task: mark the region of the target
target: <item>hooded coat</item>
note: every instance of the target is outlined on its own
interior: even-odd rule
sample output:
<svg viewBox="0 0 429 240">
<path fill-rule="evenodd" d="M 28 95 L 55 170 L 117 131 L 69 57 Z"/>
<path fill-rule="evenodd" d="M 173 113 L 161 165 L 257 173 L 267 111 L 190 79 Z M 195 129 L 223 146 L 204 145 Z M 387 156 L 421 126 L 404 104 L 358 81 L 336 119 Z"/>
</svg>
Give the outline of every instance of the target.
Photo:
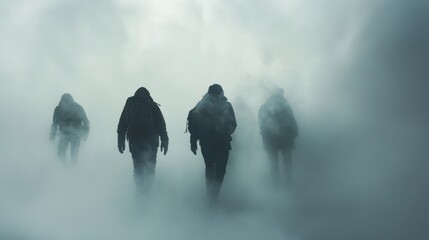
<svg viewBox="0 0 429 240">
<path fill-rule="evenodd" d="M 88 135 L 90 127 L 90 124 L 87 117 L 83 107 L 75 102 L 70 94 L 64 94 L 61 99 L 58 105 L 54 110 L 53 121 L 51 128 L 51 139 L 55 138 L 58 130 L 62 134 L 71 134 L 81 138 L 86 138 Z"/>
<path fill-rule="evenodd" d="M 217 143 L 216 144 L 226 145 L 230 148 L 231 147 L 230 143 L 232 139 L 231 135 L 235 130 L 237 125 L 234 112 L 231 103 L 229 103 L 221 90 L 210 88 L 209 91 L 190 112 L 188 116 L 189 130 L 191 134 L 191 139 L 200 140 L 201 145 Z"/>
<path fill-rule="evenodd" d="M 298 129 L 296 121 L 292 110 L 285 98 L 282 95 L 276 94 L 267 99 L 268 100 L 261 107 L 258 115 L 261 134 L 264 138 L 279 144 L 284 143 L 290 147 L 293 147 L 293 143 L 298 134 Z"/>
<path fill-rule="evenodd" d="M 168 141 L 165 121 L 160 109 L 159 110 L 158 104 L 154 102 L 149 92 L 146 88 L 141 87 L 136 91 L 134 96 L 128 98 L 121 114 L 117 130 L 118 136 L 118 142 L 124 143 L 126 138 L 131 142 L 143 141 L 155 147 L 159 147 L 159 138 L 163 141 Z"/>
</svg>

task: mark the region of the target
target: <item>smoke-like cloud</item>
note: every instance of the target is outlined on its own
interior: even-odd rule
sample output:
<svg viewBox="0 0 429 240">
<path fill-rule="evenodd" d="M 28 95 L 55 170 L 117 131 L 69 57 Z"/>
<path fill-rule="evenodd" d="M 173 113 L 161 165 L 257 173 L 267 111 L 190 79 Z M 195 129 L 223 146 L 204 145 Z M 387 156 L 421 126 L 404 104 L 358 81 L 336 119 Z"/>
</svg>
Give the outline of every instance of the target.
<svg viewBox="0 0 429 240">
<path fill-rule="evenodd" d="M 195 1 L 191 0 L 151 1 L 123 0 L 102 1 L 61 0 L 14 1 L 7 0 L 0 2 L 0 62 L 2 129 L 0 140 L 0 238 L 45 239 L 134 239 L 143 238 L 209 239 L 226 238 L 249 239 L 425 239 L 429 235 L 425 227 L 429 213 L 425 201 L 428 197 L 426 184 L 428 128 L 429 113 L 425 105 L 428 101 L 429 45 L 429 2 L 422 0 L 330 1 L 261 1 Z M 213 82 L 221 84 L 236 113 L 238 124 L 219 209 L 208 209 L 204 204 L 203 163 L 201 155 L 193 156 L 189 149 L 189 137 L 183 134 L 187 113 L 201 98 Z M 117 153 L 115 129 L 125 100 L 140 86 L 147 87 L 165 115 L 170 139 L 169 154 L 158 157 L 155 191 L 144 206 L 137 210 L 134 203 L 131 155 Z M 297 119 L 300 134 L 294 156 L 294 188 L 286 192 L 268 187 L 268 170 L 257 127 L 257 111 L 273 87 L 282 87 Z M 78 167 L 64 170 L 56 160 L 55 148 L 48 143 L 53 111 L 64 92 L 70 93 L 84 107 L 92 126 L 88 141 L 83 143 Z"/>
</svg>

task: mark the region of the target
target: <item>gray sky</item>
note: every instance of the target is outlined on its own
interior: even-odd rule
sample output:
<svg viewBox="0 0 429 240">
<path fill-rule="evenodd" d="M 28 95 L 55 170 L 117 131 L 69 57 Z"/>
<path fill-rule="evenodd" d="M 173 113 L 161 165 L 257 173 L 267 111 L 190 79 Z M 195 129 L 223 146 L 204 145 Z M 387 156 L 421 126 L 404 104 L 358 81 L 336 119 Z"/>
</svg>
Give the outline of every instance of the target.
<svg viewBox="0 0 429 240">
<path fill-rule="evenodd" d="M 427 77 L 429 72 L 429 2 L 421 0 L 365 0 L 361 1 L 317 0 L 268 0 L 195 1 L 187 0 L 153 1 L 122 0 L 112 1 L 90 0 L 3 0 L 0 4 L 0 63 L 2 130 L 0 141 L 0 236 L 9 234 L 31 239 L 109 239 L 145 237 L 151 239 L 216 239 L 207 233 L 215 226 L 221 237 L 243 239 L 422 239 L 429 234 L 423 229 L 428 217 L 427 196 L 427 152 L 429 111 L 425 104 L 429 101 Z M 202 199 L 204 194 L 203 163 L 200 154 L 195 158 L 189 150 L 188 137 L 184 132 L 187 113 L 214 82 L 221 84 L 233 105 L 240 96 L 248 106 L 235 108 L 239 121 L 235 141 L 236 146 L 250 146 L 251 151 L 233 151 L 234 167 L 228 170 L 223 195 L 224 207 L 214 213 L 206 212 Z M 132 161 L 129 153 L 120 156 L 116 148 L 116 125 L 125 100 L 140 86 L 147 87 L 165 115 L 170 139 L 170 149 L 167 156 L 158 155 L 156 186 L 158 190 L 141 214 L 136 214 L 133 205 Z M 268 173 L 254 117 L 271 89 L 276 86 L 284 88 L 286 97 L 294 110 L 300 130 L 295 157 L 294 177 L 296 184 L 294 191 L 288 192 L 267 188 Z M 64 92 L 68 92 L 85 108 L 92 127 L 88 141 L 82 145 L 79 166 L 73 171 L 64 171 L 55 159 L 55 147 L 47 142 L 53 110 Z M 252 140 L 243 141 L 246 130 Z"/>
</svg>

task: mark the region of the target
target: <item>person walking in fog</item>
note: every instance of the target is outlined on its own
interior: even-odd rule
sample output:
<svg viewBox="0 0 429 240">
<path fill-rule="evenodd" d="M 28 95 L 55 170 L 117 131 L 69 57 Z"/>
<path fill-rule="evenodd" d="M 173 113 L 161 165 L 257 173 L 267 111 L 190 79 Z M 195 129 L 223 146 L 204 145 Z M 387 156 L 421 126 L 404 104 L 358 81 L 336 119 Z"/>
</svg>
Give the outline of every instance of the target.
<svg viewBox="0 0 429 240">
<path fill-rule="evenodd" d="M 55 108 L 53 116 L 53 122 L 51 126 L 50 139 L 53 143 L 58 133 L 59 136 L 58 149 L 58 157 L 65 165 L 67 162 L 66 152 L 70 144 L 71 163 L 76 163 L 79 151 L 81 140 L 85 141 L 87 139 L 90 127 L 89 122 L 83 107 L 75 102 L 70 94 L 67 93 L 63 94 L 57 107 Z"/>
<path fill-rule="evenodd" d="M 134 96 L 128 98 L 122 112 L 117 129 L 118 139 L 118 148 L 120 153 L 123 153 L 125 149 L 125 138 L 129 143 L 129 150 L 132 156 L 134 168 L 134 180 L 136 185 L 137 195 L 139 197 L 150 189 L 153 181 L 155 171 L 157 152 L 159 145 L 159 138 L 161 141 L 160 149 L 165 155 L 168 150 L 169 139 L 167 134 L 165 121 L 158 104 L 154 102 L 149 92 L 146 88 L 142 87 L 135 92 Z"/>
<path fill-rule="evenodd" d="M 226 170 L 230 149 L 231 151 L 231 135 L 235 130 L 237 125 L 234 112 L 232 106 L 224 95 L 222 87 L 218 83 L 210 86 L 207 93 L 188 114 L 188 129 L 190 133 L 190 140 L 191 150 L 196 156 L 197 150 L 197 142 L 199 141 L 206 168 L 205 169 L 205 175 L 208 194 L 211 200 L 216 200 L 218 196 Z"/>
<path fill-rule="evenodd" d="M 284 97 L 284 90 L 279 88 L 275 90 L 274 94 L 268 98 L 268 99 L 261 107 L 258 114 L 260 131 L 265 149 L 268 155 L 271 167 L 271 174 L 274 182 L 279 182 L 280 178 L 280 172 L 285 174 L 286 183 L 289 184 L 291 179 L 292 157 L 291 153 L 295 145 L 294 141 L 298 134 L 297 124 L 292 109 Z M 283 171 L 279 171 L 279 153 L 282 153 Z"/>
</svg>

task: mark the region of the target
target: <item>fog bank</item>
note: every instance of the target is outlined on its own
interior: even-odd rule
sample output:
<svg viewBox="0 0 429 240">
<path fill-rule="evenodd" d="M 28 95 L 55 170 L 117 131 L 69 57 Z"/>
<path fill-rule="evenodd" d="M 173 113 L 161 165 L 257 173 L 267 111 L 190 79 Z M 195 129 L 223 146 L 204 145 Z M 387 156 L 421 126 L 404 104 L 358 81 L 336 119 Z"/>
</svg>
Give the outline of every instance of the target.
<svg viewBox="0 0 429 240">
<path fill-rule="evenodd" d="M 155 1 L 117 0 L 112 1 L 54 0 L 5 0 L 0 3 L 0 62 L 2 129 L 0 141 L 0 239 L 19 239 L 219 239 L 425 239 L 429 234 L 425 227 L 429 212 L 427 205 L 427 146 L 429 125 L 427 82 L 429 57 L 429 2 L 421 0 L 337 1 L 275 1 L 199 1 L 185 0 Z M 135 205 L 131 153 L 119 154 L 116 147 L 116 126 L 126 99 L 140 86 L 146 87 L 165 115 L 171 145 L 167 156 L 158 155 L 154 192 L 141 207 Z M 213 82 L 221 84 L 236 113 L 238 126 L 233 138 L 233 148 L 218 207 L 212 209 L 205 202 L 204 165 L 200 151 L 196 157 L 189 150 L 189 136 L 184 133 L 187 113 L 201 98 Z M 286 190 L 271 186 L 266 158 L 257 126 L 257 110 L 274 87 L 282 87 L 296 117 L 300 133 L 294 155 L 293 188 Z M 91 124 L 89 139 L 82 144 L 78 166 L 65 170 L 57 160 L 55 145 L 48 143 L 53 111 L 64 92 L 69 92 L 85 109 Z"/>
</svg>

